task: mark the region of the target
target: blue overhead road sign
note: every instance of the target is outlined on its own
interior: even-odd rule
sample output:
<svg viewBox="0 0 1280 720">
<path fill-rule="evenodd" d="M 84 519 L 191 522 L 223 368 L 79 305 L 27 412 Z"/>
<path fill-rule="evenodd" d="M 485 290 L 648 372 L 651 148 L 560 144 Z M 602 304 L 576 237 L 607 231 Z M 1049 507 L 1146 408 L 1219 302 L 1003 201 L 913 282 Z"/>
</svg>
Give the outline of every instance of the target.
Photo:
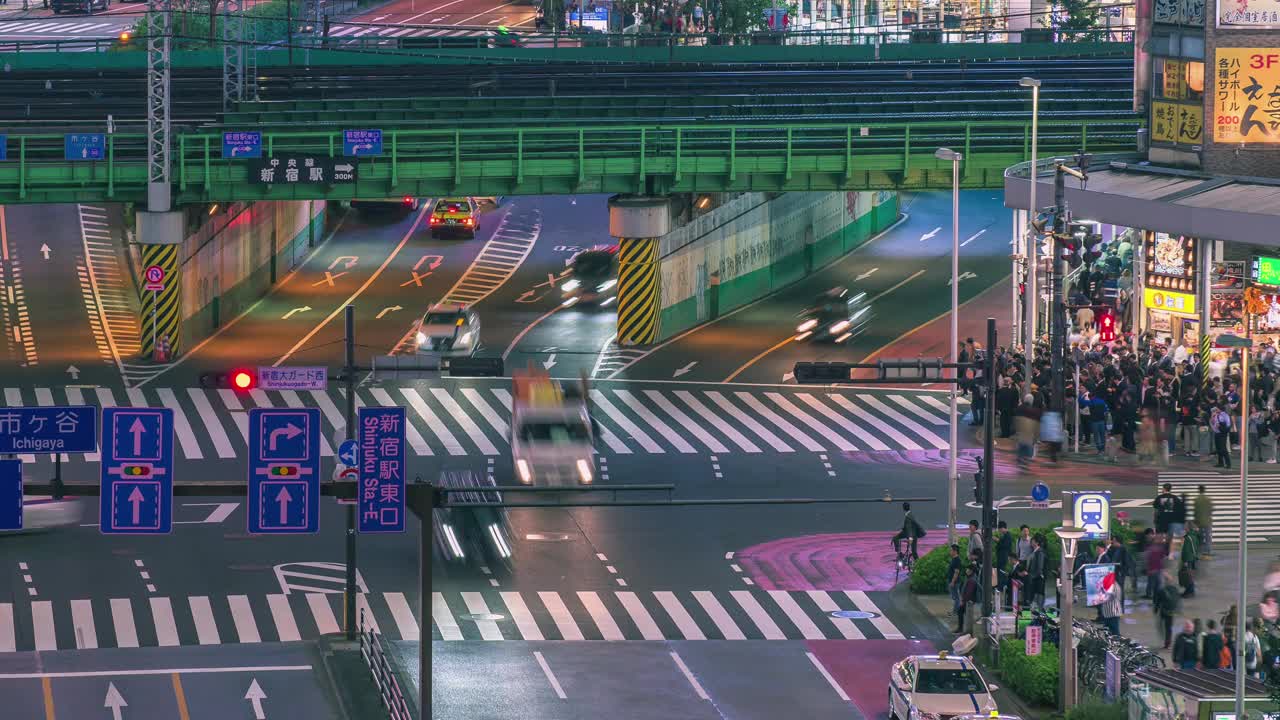
<svg viewBox="0 0 1280 720">
<path fill-rule="evenodd" d="M 49 406 L 45 407 L 16 407 L 0 409 L 0 453 L 23 453 L 42 454 L 76 452 L 95 452 L 97 448 L 97 408 L 90 406 Z"/>
<path fill-rule="evenodd" d="M 261 132 L 253 131 L 251 132 L 224 132 L 222 155 L 223 159 L 244 158 L 260 158 L 262 154 L 261 139 Z"/>
<path fill-rule="evenodd" d="M 172 527 L 173 443 L 173 410 L 166 408 L 104 408 L 102 412 L 103 434 L 101 463 L 100 531 L 109 534 L 168 534 Z"/>
<path fill-rule="evenodd" d="M 7 136 L 3 134 L 0 134 L 0 161 L 7 160 Z"/>
<path fill-rule="evenodd" d="M 343 155 L 348 157 L 365 156 L 377 156 L 383 154 L 382 139 L 382 129 L 362 129 L 360 130 L 344 130 L 343 137 Z"/>
<path fill-rule="evenodd" d="M 314 533 L 318 531 L 320 480 L 320 409 L 270 409 L 256 408 L 249 410 L 248 533 L 260 534 Z"/>
<path fill-rule="evenodd" d="M 64 134 L 64 159 L 72 161 L 77 160 L 101 160 L 106 158 L 106 134 Z"/>
<path fill-rule="evenodd" d="M 20 530 L 23 526 L 23 498 L 21 460 L 0 460 L 0 530 Z"/>
<path fill-rule="evenodd" d="M 366 407 L 359 410 L 358 426 L 360 434 L 359 484 L 357 492 L 358 530 L 362 533 L 404 532 L 406 503 L 405 494 L 405 407 Z"/>
</svg>

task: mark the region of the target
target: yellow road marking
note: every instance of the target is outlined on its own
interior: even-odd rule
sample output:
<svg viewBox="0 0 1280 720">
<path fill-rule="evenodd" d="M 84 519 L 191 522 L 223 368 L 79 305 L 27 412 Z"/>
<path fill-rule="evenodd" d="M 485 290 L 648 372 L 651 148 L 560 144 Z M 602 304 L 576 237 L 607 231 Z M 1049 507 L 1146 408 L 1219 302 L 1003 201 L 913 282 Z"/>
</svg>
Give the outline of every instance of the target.
<svg viewBox="0 0 1280 720">
<path fill-rule="evenodd" d="M 42 678 L 42 687 L 46 720 L 56 720 L 56 715 L 50 678 Z"/>
<path fill-rule="evenodd" d="M 183 687 L 178 673 L 173 673 L 171 676 L 175 694 L 179 715 L 179 720 L 190 720 L 190 717 Z"/>
</svg>

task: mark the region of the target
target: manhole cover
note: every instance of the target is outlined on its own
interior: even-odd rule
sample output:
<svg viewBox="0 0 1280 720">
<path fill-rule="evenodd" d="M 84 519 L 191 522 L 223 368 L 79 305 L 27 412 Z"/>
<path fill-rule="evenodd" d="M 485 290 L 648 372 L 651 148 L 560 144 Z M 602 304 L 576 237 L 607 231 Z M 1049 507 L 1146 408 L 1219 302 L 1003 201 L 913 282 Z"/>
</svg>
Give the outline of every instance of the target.
<svg viewBox="0 0 1280 720">
<path fill-rule="evenodd" d="M 832 617 L 847 619 L 874 619 L 880 617 L 880 615 L 872 612 L 855 610 L 839 610 L 830 613 Z"/>
<path fill-rule="evenodd" d="M 488 613 L 480 613 L 478 614 L 465 614 L 461 616 L 462 619 L 474 622 L 486 621 L 493 622 L 505 620 L 506 616 L 500 614 Z"/>
<path fill-rule="evenodd" d="M 550 542 L 562 542 L 567 541 L 571 538 L 568 534 L 558 533 L 528 533 L 525 537 L 527 541 Z"/>
</svg>

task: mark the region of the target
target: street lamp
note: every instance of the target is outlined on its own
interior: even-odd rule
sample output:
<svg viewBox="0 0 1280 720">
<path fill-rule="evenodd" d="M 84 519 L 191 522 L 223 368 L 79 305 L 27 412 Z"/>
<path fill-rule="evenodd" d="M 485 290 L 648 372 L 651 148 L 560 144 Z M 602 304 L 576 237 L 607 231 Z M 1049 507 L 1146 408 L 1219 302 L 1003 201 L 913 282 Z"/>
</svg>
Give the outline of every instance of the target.
<svg viewBox="0 0 1280 720">
<path fill-rule="evenodd" d="M 958 363 L 958 307 L 959 199 L 960 163 L 963 158 L 962 154 L 948 148 L 939 148 L 934 152 L 937 159 L 951 162 L 953 199 L 952 215 L 951 298 L 950 327 L 951 363 Z M 950 416 L 948 477 L 948 545 L 954 544 L 957 518 L 957 486 L 958 416 L 957 399 L 958 385 L 952 384 L 950 395 Z"/>
<path fill-rule="evenodd" d="M 1029 241 L 1024 241 L 1026 248 L 1027 280 L 1024 292 L 1023 306 L 1025 321 L 1025 333 L 1023 337 L 1025 373 L 1023 394 L 1030 393 L 1033 364 L 1038 295 L 1037 286 L 1037 244 L 1033 235 Z M 1036 205 L 1038 132 L 1038 99 L 1041 81 L 1035 78 L 1024 77 L 1019 80 L 1020 87 L 1028 87 L 1032 89 L 1033 105 L 1032 114 L 1030 190 L 1028 216 L 1032 221 L 1036 217 L 1037 209 Z M 1022 230 L 1024 238 L 1028 237 L 1025 225 Z"/>
<path fill-rule="evenodd" d="M 1235 668 L 1235 718 L 1243 718 L 1243 705 L 1245 694 L 1245 660 L 1247 547 L 1248 442 L 1247 425 L 1240 433 L 1240 539 L 1238 552 L 1239 576 L 1237 611 L 1236 648 L 1234 664 Z M 1217 338 L 1215 343 L 1220 346 L 1241 349 L 1241 425 L 1247 424 L 1249 416 L 1249 354 L 1252 343 L 1251 339 L 1225 333 Z M 1246 309 L 1246 322 L 1250 310 Z"/>
<path fill-rule="evenodd" d="M 1054 531 L 1062 543 L 1062 559 L 1060 571 L 1060 589 L 1061 605 L 1059 619 L 1060 685 L 1060 708 L 1064 713 L 1074 706 L 1076 685 L 1074 660 L 1073 605 L 1073 563 L 1077 550 L 1078 542 L 1086 533 L 1082 528 L 1068 527 L 1056 527 Z"/>
</svg>

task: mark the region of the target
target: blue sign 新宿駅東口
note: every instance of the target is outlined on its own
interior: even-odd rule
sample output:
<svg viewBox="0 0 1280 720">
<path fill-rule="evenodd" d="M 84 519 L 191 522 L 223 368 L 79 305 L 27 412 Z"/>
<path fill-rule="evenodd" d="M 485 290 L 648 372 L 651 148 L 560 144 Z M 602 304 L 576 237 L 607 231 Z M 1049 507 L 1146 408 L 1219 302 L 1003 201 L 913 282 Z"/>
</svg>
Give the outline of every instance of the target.
<svg viewBox="0 0 1280 720">
<path fill-rule="evenodd" d="M 0 409 L 0 453 L 18 453 L 41 454 L 72 452 L 95 452 L 97 448 L 97 408 L 90 406 L 19 407 Z"/>
<path fill-rule="evenodd" d="M 360 408 L 358 420 L 359 434 L 357 508 L 358 528 L 361 533 L 404 532 L 406 504 L 405 489 L 405 408 L 401 407 Z"/>
<path fill-rule="evenodd" d="M 375 156 L 383 154 L 382 139 L 382 129 L 357 129 L 355 130 L 343 130 L 343 154 L 348 157 L 367 156 Z"/>
<path fill-rule="evenodd" d="M 261 132 L 255 131 L 240 131 L 236 132 L 224 132 L 222 155 L 224 159 L 251 158 L 261 158 L 262 150 L 261 139 Z"/>
<path fill-rule="evenodd" d="M 72 161 L 79 160 L 103 160 L 106 155 L 106 134 L 64 134 L 64 159 Z"/>
</svg>

